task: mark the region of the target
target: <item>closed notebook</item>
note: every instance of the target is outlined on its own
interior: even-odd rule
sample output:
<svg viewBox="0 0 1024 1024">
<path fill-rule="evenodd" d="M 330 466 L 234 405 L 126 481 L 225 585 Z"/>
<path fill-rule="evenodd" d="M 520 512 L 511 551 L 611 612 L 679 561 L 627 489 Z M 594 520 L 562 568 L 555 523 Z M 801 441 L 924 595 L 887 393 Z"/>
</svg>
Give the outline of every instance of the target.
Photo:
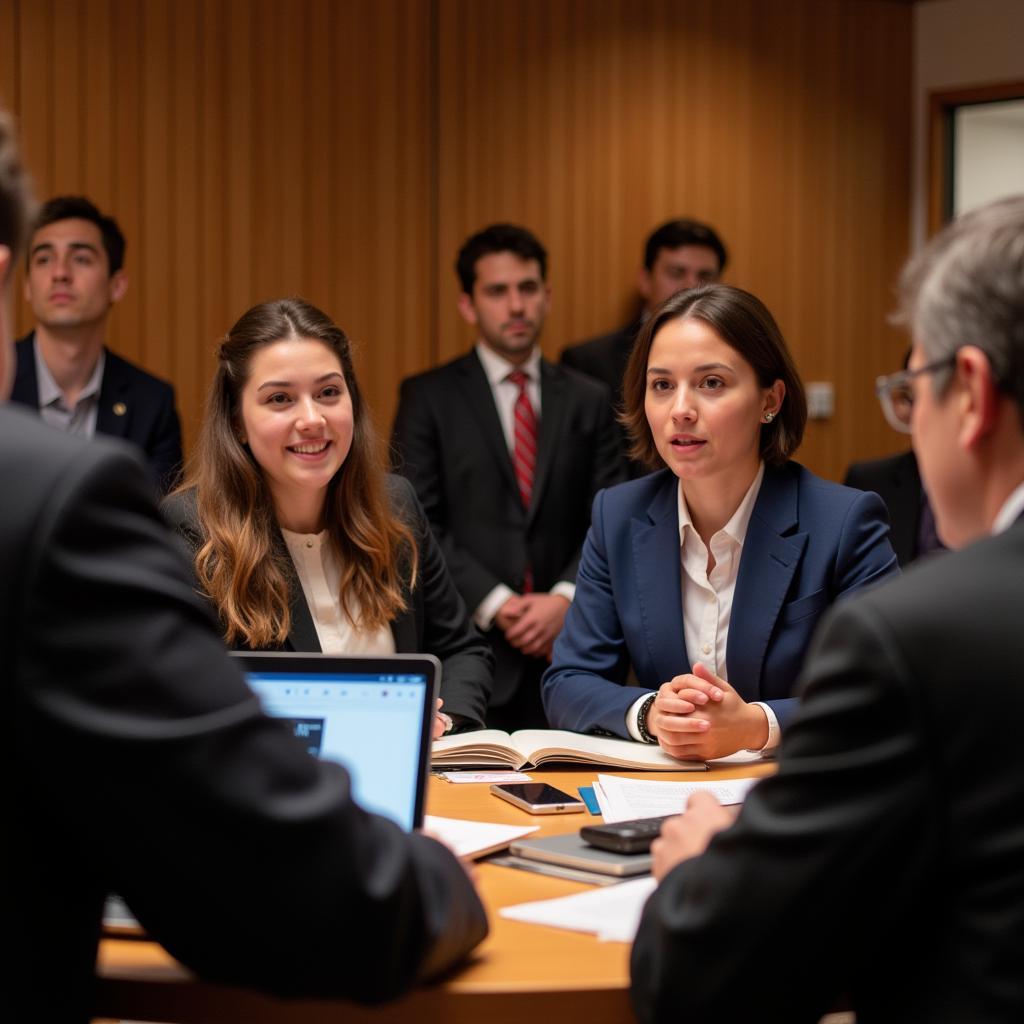
<svg viewBox="0 0 1024 1024">
<path fill-rule="evenodd" d="M 622 854 L 599 849 L 586 843 L 577 832 L 531 839 L 517 840 L 511 844 L 509 850 L 512 855 L 603 875 L 625 877 L 646 874 L 651 871 L 652 859 L 650 853 L 634 854 Z"/>
</svg>

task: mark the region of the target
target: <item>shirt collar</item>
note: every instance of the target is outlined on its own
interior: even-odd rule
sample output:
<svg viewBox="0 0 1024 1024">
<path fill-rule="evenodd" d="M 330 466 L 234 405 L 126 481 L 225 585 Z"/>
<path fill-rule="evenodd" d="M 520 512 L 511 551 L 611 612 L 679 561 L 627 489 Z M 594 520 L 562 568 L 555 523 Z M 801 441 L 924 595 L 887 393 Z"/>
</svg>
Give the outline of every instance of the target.
<svg viewBox="0 0 1024 1024">
<path fill-rule="evenodd" d="M 741 547 L 744 543 L 750 520 L 763 479 L 765 466 L 762 460 L 753 481 L 736 510 L 720 532 L 725 533 Z M 680 539 L 681 543 L 685 543 L 685 528 L 689 527 L 696 533 L 683 492 L 681 480 L 677 492 Z"/>
<path fill-rule="evenodd" d="M 1022 482 L 1007 498 L 992 524 L 991 533 L 995 535 L 1006 531 L 1024 512 L 1024 482 Z"/>
<path fill-rule="evenodd" d="M 64 393 L 55 380 L 40 352 L 37 341 L 33 337 L 33 351 L 36 369 L 39 403 L 42 409 L 58 403 L 63 404 Z M 89 379 L 79 395 L 78 402 L 98 395 L 101 387 L 105 361 L 105 349 L 101 349 L 97 362 Z"/>
<path fill-rule="evenodd" d="M 481 342 L 477 342 L 475 348 L 489 382 L 492 388 L 505 381 L 511 371 L 518 370 L 524 372 L 531 381 L 538 381 L 541 355 L 539 348 L 534 346 L 528 359 L 523 365 L 519 366 L 514 365 L 501 356 L 495 353 Z"/>
</svg>

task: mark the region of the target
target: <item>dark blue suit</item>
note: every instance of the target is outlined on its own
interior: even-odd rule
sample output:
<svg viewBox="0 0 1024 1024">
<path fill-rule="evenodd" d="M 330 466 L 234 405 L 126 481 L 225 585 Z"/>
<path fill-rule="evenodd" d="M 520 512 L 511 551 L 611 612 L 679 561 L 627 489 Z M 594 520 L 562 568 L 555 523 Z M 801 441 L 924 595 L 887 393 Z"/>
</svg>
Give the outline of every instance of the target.
<svg viewBox="0 0 1024 1024">
<path fill-rule="evenodd" d="M 583 550 L 575 597 L 542 684 L 545 708 L 551 727 L 583 732 L 603 731 L 628 738 L 625 714 L 642 691 L 624 684 L 631 662 L 641 687 L 651 691 L 692 667 L 684 641 L 676 475 L 667 470 L 600 492 L 595 499 L 591 527 Z M 888 532 L 885 508 L 877 495 L 850 489 L 822 480 L 793 462 L 766 469 L 746 533 L 731 611 L 726 658 L 730 683 L 744 700 L 767 702 L 783 726 L 797 703 L 790 695 L 818 620 L 835 599 L 898 571 Z"/>
<path fill-rule="evenodd" d="M 181 432 L 173 388 L 170 384 L 147 373 L 105 348 L 105 363 L 97 410 L 96 433 L 127 439 L 144 452 L 162 493 L 169 491 L 177 481 L 182 462 Z M 39 395 L 33 344 L 34 331 L 16 343 L 16 374 L 10 401 L 39 410 Z"/>
</svg>

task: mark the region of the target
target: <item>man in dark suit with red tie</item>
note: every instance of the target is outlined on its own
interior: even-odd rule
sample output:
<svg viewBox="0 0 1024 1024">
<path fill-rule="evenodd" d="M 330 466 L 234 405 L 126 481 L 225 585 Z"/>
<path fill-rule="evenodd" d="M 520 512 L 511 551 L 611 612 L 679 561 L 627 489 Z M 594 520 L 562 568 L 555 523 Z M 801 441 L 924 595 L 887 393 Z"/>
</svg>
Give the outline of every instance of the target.
<svg viewBox="0 0 1024 1024">
<path fill-rule="evenodd" d="M 488 725 L 508 729 L 545 725 L 538 682 L 572 597 L 581 546 L 589 523 L 590 506 L 598 489 L 619 481 L 617 438 L 607 387 L 542 358 L 538 343 L 551 295 L 546 280 L 547 251 L 528 230 L 514 225 L 495 224 L 473 235 L 461 248 L 456 265 L 461 287 L 459 311 L 478 333 L 472 352 L 402 383 L 393 436 L 397 470 L 411 479 L 441 544 L 456 586 L 494 647 L 497 662 Z"/>
</svg>

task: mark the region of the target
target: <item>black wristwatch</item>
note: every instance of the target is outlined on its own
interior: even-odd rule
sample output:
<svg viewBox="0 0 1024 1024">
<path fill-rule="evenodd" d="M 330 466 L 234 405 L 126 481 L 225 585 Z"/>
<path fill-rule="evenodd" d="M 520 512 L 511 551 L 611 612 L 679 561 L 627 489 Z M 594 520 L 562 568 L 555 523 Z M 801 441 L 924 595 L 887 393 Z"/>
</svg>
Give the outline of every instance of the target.
<svg viewBox="0 0 1024 1024">
<path fill-rule="evenodd" d="M 650 744 L 657 744 L 657 738 L 650 733 L 647 727 L 647 717 L 651 707 L 656 699 L 657 694 L 652 692 L 640 707 L 637 716 L 637 728 L 643 742 Z"/>
</svg>

